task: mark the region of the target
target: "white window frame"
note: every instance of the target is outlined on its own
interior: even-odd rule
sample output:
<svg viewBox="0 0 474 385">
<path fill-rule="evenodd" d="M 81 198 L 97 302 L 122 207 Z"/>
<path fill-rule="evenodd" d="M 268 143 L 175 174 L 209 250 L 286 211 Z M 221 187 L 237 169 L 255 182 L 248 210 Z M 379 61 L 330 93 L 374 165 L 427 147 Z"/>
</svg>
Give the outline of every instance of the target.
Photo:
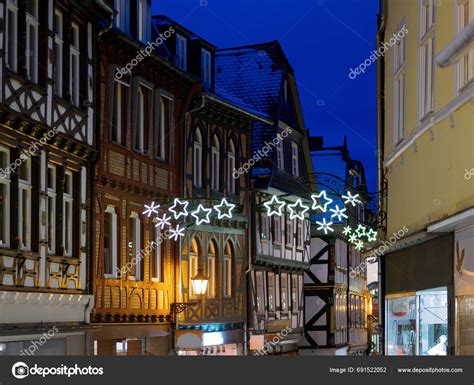
<svg viewBox="0 0 474 385">
<path fill-rule="evenodd" d="M 174 100 L 171 96 L 166 95 L 160 92 L 159 97 L 159 120 L 157 129 L 156 134 L 156 157 L 161 160 L 165 160 L 166 156 L 166 140 L 170 134 L 170 132 L 166 132 L 166 115 L 164 99 L 168 100 L 168 106 L 169 110 L 168 112 L 170 121 L 168 123 L 170 131 L 173 130 L 173 126 Z M 161 138 L 161 140 L 158 139 Z"/>
<path fill-rule="evenodd" d="M 283 141 L 281 140 L 280 140 L 277 145 L 276 148 L 277 168 L 279 168 L 277 169 L 284 170 L 284 162 Z"/>
<path fill-rule="evenodd" d="M 304 220 L 298 219 L 297 220 L 297 230 L 296 234 L 297 236 L 296 243 L 296 247 L 299 249 L 303 249 L 304 245 Z"/>
<path fill-rule="evenodd" d="M 31 158 L 27 158 L 24 162 L 20 167 L 24 165 L 27 169 L 27 179 L 21 179 L 20 173 L 18 179 L 18 187 L 19 191 L 18 198 L 18 234 L 21 241 L 21 245 L 22 249 L 27 250 L 31 250 L 31 237 L 32 233 L 31 228 L 31 192 L 32 188 L 31 177 Z M 26 214 L 24 211 L 23 202 L 23 198 L 26 194 Z M 26 228 L 26 236 L 23 232 L 24 227 Z"/>
<path fill-rule="evenodd" d="M 72 256 L 73 252 L 73 234 L 74 230 L 73 225 L 73 185 L 74 187 L 73 178 L 73 173 L 70 171 L 66 171 L 65 176 L 63 196 L 63 215 L 64 223 L 62 231 L 63 232 L 63 236 L 64 256 Z M 71 192 L 70 193 L 66 193 L 66 184 L 70 184 L 67 189 Z M 66 211 L 69 211 L 69 217 L 66 216 Z M 69 243 L 70 249 L 65 246 Z M 71 229 L 67 232 L 67 228 Z"/>
<path fill-rule="evenodd" d="M 70 46 L 70 70 L 69 89 L 71 97 L 71 101 L 74 105 L 79 107 L 80 101 L 80 29 L 78 24 L 72 21 L 71 26 L 71 36 L 72 40 Z M 74 72 L 72 64 L 73 60 L 77 64 Z"/>
<path fill-rule="evenodd" d="M 56 209 L 57 187 L 56 179 L 57 167 L 51 164 L 48 164 L 47 169 L 46 187 L 47 189 L 47 213 L 46 232 L 46 236 L 48 243 L 48 249 L 47 247 L 48 254 L 54 254 L 56 250 Z M 48 183 L 49 179 L 49 173 L 50 169 L 52 171 L 53 179 L 53 185 L 51 188 Z"/>
<path fill-rule="evenodd" d="M 8 35 L 10 28 L 10 22 L 14 23 L 13 29 L 14 35 L 12 39 L 13 43 L 12 47 L 14 52 L 9 52 L 8 41 L 8 36 L 6 36 L 5 41 L 5 61 L 8 68 L 12 71 L 17 71 L 18 59 L 18 48 L 17 44 L 18 40 L 18 11 L 17 0 L 7 0 L 6 7 L 6 21 L 5 34 Z M 9 18 L 10 11 L 14 18 Z M 10 58 L 13 58 L 12 63 L 10 63 Z"/>
<path fill-rule="evenodd" d="M 131 256 L 132 260 L 128 262 L 132 264 L 132 261 L 135 261 L 134 266 L 134 275 L 128 275 L 128 280 L 141 281 L 141 258 L 143 258 L 143 254 L 141 252 L 141 221 L 139 215 L 135 212 L 131 212 L 129 219 L 132 219 L 134 226 L 134 233 L 132 234 L 133 240 L 129 239 L 129 243 L 132 242 L 132 248 L 135 252 Z M 128 227 L 127 232 L 131 231 Z M 129 226 L 129 223 L 126 225 Z M 127 247 L 130 248 L 130 245 Z"/>
<path fill-rule="evenodd" d="M 39 32 L 38 9 L 38 0 L 27 0 L 33 2 L 34 8 L 34 15 L 26 11 L 26 40 L 25 51 L 26 65 L 27 75 L 30 81 L 37 83 L 38 81 L 38 36 Z M 29 36 L 32 32 L 35 36 Z"/>
<path fill-rule="evenodd" d="M 111 247 L 110 248 L 112 267 L 112 273 L 105 273 L 104 278 L 108 279 L 112 279 L 117 278 L 118 256 L 118 227 L 116 207 L 108 205 L 105 211 L 105 214 L 111 214 L 111 225 L 110 238 L 109 242 Z"/>
<path fill-rule="evenodd" d="M 176 64 L 181 70 L 186 71 L 187 69 L 187 41 L 186 37 L 178 33 L 177 35 L 176 33 Z"/>
<path fill-rule="evenodd" d="M 474 82 L 474 48 L 470 48 L 468 52 L 463 55 L 455 65 L 456 89 L 456 94 L 458 95 L 468 86 Z M 474 19 L 474 0 L 456 0 L 456 6 L 455 24 L 456 34 L 460 34 L 463 30 L 465 25 Z M 464 12 L 464 8 L 467 4 L 468 10 L 467 21 Z M 466 69 L 467 65 L 467 78 L 464 77 Z"/>
<path fill-rule="evenodd" d="M 393 61 L 393 142 L 393 146 L 395 147 L 404 139 L 405 105 L 405 62 L 406 58 L 405 51 L 405 44 L 406 46 L 405 36 L 404 36 L 398 40 L 394 48 Z M 394 34 L 395 35 L 405 27 L 405 22 L 402 21 L 401 25 Z"/>
<path fill-rule="evenodd" d="M 209 50 L 202 48 L 201 51 L 201 78 L 205 86 L 210 87 L 211 85 L 211 78 L 212 68 L 211 57 L 211 53 Z"/>
<path fill-rule="evenodd" d="M 285 241 L 286 245 L 292 247 L 294 242 L 294 221 L 292 218 L 291 220 L 289 215 L 287 215 L 286 222 L 286 227 L 285 231 L 286 237 Z"/>
<path fill-rule="evenodd" d="M 202 187 L 202 175 L 203 141 L 203 137 L 200 129 L 196 129 L 193 146 L 193 173 L 194 179 L 193 177 L 194 186 L 200 188 Z"/>
<path fill-rule="evenodd" d="M 219 191 L 220 187 L 220 142 L 218 137 L 214 134 L 212 142 L 211 159 L 211 189 L 214 191 Z"/>
<path fill-rule="evenodd" d="M 195 298 L 199 297 L 194 293 L 194 288 L 192 282 L 192 278 L 196 276 L 199 266 L 199 249 L 197 254 L 192 251 L 189 256 L 189 286 L 188 284 L 190 294 L 190 298 Z M 197 244 L 197 248 L 201 245 Z"/>
<path fill-rule="evenodd" d="M 55 9 L 54 21 L 59 21 L 55 24 L 54 39 L 55 60 L 54 81 L 55 81 L 54 88 L 55 94 L 60 97 L 62 97 L 63 85 L 63 44 L 64 46 L 63 33 L 64 29 L 63 16 L 62 12 L 57 9 Z"/>
<path fill-rule="evenodd" d="M 153 266 L 150 266 L 150 273 L 152 282 L 164 282 L 163 266 L 162 243 L 163 242 L 162 237 L 161 231 L 159 227 L 155 226 L 155 223 L 152 223 L 153 227 L 152 232 L 153 236 L 153 240 L 155 243 L 151 253 L 151 259 L 153 265 L 153 260 L 155 261 L 157 270 L 155 275 L 153 275 Z"/>
<path fill-rule="evenodd" d="M 298 177 L 299 177 L 299 162 L 298 145 L 296 142 L 292 142 L 292 175 Z"/>
<path fill-rule="evenodd" d="M 225 247 L 224 252 L 225 250 L 224 259 L 224 289 L 223 296 L 226 298 L 231 298 L 232 296 L 232 275 L 233 271 L 232 266 L 233 255 L 228 253 L 228 251 L 233 252 L 232 246 L 228 243 Z"/>
<path fill-rule="evenodd" d="M 145 113 L 147 106 L 145 94 L 147 87 L 140 82 L 137 87 L 137 95 L 136 118 L 133 145 L 134 150 L 144 154 L 145 130 Z"/>
<path fill-rule="evenodd" d="M 233 195 L 236 194 L 236 180 L 233 176 L 236 166 L 236 155 L 235 151 L 236 151 L 235 145 L 233 141 L 229 141 L 229 150 L 227 153 L 227 191 L 229 195 Z"/>
<path fill-rule="evenodd" d="M 3 226 L 5 233 L 0 235 L 0 237 L 4 236 L 4 239 L 0 239 L 0 247 L 9 247 L 10 245 L 10 196 L 10 192 L 11 182 L 10 175 L 5 173 L 5 178 L 0 177 L 0 185 L 3 185 L 5 189 L 4 204 L 4 221 Z M 0 153 L 3 153 L 5 156 L 5 168 L 10 164 L 10 151 L 5 147 L 0 147 Z"/>
<path fill-rule="evenodd" d="M 419 88 L 419 120 L 422 120 L 434 110 L 434 75 L 435 67 L 434 63 L 435 41 L 435 13 L 434 0 L 420 0 L 420 23 L 419 62 L 419 79 L 420 83 Z"/>
</svg>

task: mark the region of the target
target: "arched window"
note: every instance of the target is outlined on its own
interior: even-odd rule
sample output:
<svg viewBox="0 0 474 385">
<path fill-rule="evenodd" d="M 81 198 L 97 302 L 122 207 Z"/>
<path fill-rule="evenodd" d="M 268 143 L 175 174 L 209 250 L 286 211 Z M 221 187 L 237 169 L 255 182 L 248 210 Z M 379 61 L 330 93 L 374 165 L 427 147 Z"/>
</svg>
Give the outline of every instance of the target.
<svg viewBox="0 0 474 385">
<path fill-rule="evenodd" d="M 189 284 L 188 284 L 190 296 L 192 299 L 197 297 L 193 290 L 192 278 L 195 277 L 198 271 L 199 262 L 202 254 L 200 242 L 196 238 L 192 238 L 191 245 L 189 257 Z"/>
<path fill-rule="evenodd" d="M 212 144 L 211 167 L 211 187 L 213 191 L 218 191 L 220 188 L 220 144 L 217 135 L 214 134 Z"/>
<path fill-rule="evenodd" d="M 208 298 L 216 298 L 216 284 L 217 280 L 216 271 L 216 257 L 218 254 L 218 250 L 216 242 L 212 239 L 209 244 L 208 259 L 208 269 L 207 274 L 209 278 L 208 289 Z"/>
<path fill-rule="evenodd" d="M 227 191 L 229 195 L 234 195 L 236 192 L 236 180 L 233 176 L 235 170 L 236 164 L 236 154 L 234 142 L 235 141 L 231 140 L 229 142 L 227 154 Z"/>
<path fill-rule="evenodd" d="M 233 270 L 232 266 L 233 266 L 234 251 L 231 242 L 228 242 L 226 245 L 224 255 L 224 297 L 232 297 L 232 282 L 233 282 L 232 278 Z"/>
<path fill-rule="evenodd" d="M 194 186 L 198 187 L 202 187 L 202 162 L 203 152 L 202 154 L 203 143 L 201 131 L 198 128 L 195 133 L 194 139 L 193 154 L 193 168 L 194 182 Z"/>
</svg>

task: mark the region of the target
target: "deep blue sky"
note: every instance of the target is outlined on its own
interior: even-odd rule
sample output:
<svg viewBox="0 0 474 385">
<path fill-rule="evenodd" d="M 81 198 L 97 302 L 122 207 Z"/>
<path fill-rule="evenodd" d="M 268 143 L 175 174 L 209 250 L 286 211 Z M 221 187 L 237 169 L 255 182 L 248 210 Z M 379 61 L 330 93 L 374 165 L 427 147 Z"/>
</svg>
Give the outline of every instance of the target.
<svg viewBox="0 0 474 385">
<path fill-rule="evenodd" d="M 348 76 L 350 68 L 354 68 L 366 59 L 375 48 L 376 18 L 379 2 L 375 0 L 180 0 L 152 0 L 152 13 L 166 15 L 221 48 L 253 44 L 275 40 L 279 40 L 295 72 L 306 126 L 313 135 L 323 136 L 325 146 L 341 145 L 346 134 L 351 157 L 363 162 L 368 178 L 370 191 L 376 191 L 376 152 L 375 63 L 370 66 L 366 72 L 351 80 Z"/>
</svg>

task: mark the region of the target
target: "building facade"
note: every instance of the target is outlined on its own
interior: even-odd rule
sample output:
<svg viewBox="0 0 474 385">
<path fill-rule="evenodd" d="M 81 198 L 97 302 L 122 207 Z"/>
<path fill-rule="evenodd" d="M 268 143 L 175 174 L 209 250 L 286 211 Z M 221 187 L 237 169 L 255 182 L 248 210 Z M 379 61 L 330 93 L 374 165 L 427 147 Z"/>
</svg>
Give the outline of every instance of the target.
<svg viewBox="0 0 474 385">
<path fill-rule="evenodd" d="M 378 110 L 379 182 L 388 186 L 387 197 L 381 201 L 382 209 L 387 212 L 387 222 L 384 230 L 384 256 L 379 260 L 382 283 L 379 289 L 381 314 L 384 320 L 384 353 L 390 355 L 437 355 L 473 353 L 472 330 L 469 319 L 473 308 L 473 253 L 474 196 L 470 171 L 474 162 L 472 144 L 474 139 L 472 127 L 473 105 L 474 51 L 469 44 L 473 39 L 474 3 L 469 0 L 442 2 L 427 0 L 399 2 L 381 0 L 381 14 L 379 20 L 378 47 L 387 49 L 378 66 Z"/>
<path fill-rule="evenodd" d="M 0 2 L 0 11 L 4 25 L 0 34 L 1 55 L 0 134 L 0 290 L 0 354 L 17 355 L 47 354 L 54 355 L 82 355 L 88 353 L 90 338 L 90 313 L 95 301 L 90 292 L 89 267 L 91 255 L 91 182 L 93 165 L 96 159 L 94 122 L 96 109 L 94 86 L 96 77 L 96 43 L 100 30 L 97 20 L 107 16 L 107 8 L 91 1 L 87 9 L 74 1 L 27 1 L 7 0 Z"/>
</svg>

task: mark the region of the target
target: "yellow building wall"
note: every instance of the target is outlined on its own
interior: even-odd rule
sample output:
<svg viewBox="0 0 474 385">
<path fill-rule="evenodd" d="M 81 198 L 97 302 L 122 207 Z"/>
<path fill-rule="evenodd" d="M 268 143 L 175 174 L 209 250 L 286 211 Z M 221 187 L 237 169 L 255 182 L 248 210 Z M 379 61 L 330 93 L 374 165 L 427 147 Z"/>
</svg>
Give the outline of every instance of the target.
<svg viewBox="0 0 474 385">
<path fill-rule="evenodd" d="M 465 170 L 474 168 L 474 103 L 470 101 L 436 124 L 421 136 L 385 169 L 388 182 L 387 213 L 387 233 L 391 234 L 404 226 L 408 227 L 410 234 L 426 227 L 426 225 L 474 206 L 474 176 L 469 180 L 465 179 Z M 420 54 L 419 37 L 420 21 L 418 0 L 388 0 L 385 40 L 387 42 L 404 18 L 408 31 L 406 38 L 405 95 L 405 138 L 418 129 L 419 67 Z M 456 0 L 440 1 L 434 0 L 435 5 L 435 56 L 455 37 L 455 8 Z M 393 151 L 393 47 L 385 55 L 385 128 L 384 153 L 385 161 Z M 434 63 L 434 114 L 447 106 L 456 97 L 454 64 L 442 69 Z"/>
</svg>

